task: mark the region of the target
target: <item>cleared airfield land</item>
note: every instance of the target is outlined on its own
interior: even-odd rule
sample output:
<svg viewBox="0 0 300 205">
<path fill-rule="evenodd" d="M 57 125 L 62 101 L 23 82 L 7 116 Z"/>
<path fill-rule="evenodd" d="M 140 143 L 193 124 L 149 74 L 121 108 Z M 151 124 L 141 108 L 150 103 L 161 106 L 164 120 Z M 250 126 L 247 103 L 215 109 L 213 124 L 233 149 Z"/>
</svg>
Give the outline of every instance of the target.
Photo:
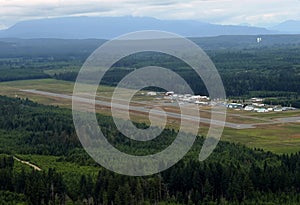
<svg viewBox="0 0 300 205">
<path fill-rule="evenodd" d="M 245 125 L 252 125 L 256 128 L 248 128 L 238 129 L 231 126 L 226 126 L 221 139 L 222 140 L 230 141 L 236 143 L 240 143 L 250 147 L 262 148 L 267 151 L 271 151 L 277 153 L 291 153 L 300 151 L 300 117 L 300 110 L 277 113 L 272 112 L 268 113 L 259 113 L 231 110 L 227 110 L 227 123 Z M 72 95 L 74 83 L 65 81 L 61 81 L 49 79 L 43 80 L 36 80 L 16 81 L 0 83 L 0 95 L 4 95 L 12 97 L 28 98 L 39 103 L 50 105 L 56 105 L 61 107 L 70 108 L 72 103 L 70 99 L 51 95 L 46 95 L 46 93 L 54 93 L 68 96 Z M 139 92 L 134 98 L 131 105 L 136 106 L 142 106 L 143 102 L 149 105 L 158 105 L 168 112 L 177 113 L 180 111 L 175 107 L 163 104 L 159 105 L 159 101 L 153 101 L 153 97 L 142 96 Z M 104 102 L 108 102 L 114 90 L 114 87 L 101 86 L 98 90 L 96 100 Z M 149 123 L 148 117 L 142 111 L 134 110 L 130 112 L 130 116 L 133 121 Z M 176 116 L 170 117 L 166 126 L 177 129 L 180 121 Z M 97 105 L 96 108 L 97 112 L 106 115 L 111 115 L 109 106 Z M 200 117 L 210 119 L 210 108 L 200 108 Z M 208 124 L 202 121 L 200 125 L 199 134 L 206 136 L 208 128 Z M 24 92 L 24 90 L 35 90 L 44 92 L 44 94 L 31 92 Z"/>
</svg>

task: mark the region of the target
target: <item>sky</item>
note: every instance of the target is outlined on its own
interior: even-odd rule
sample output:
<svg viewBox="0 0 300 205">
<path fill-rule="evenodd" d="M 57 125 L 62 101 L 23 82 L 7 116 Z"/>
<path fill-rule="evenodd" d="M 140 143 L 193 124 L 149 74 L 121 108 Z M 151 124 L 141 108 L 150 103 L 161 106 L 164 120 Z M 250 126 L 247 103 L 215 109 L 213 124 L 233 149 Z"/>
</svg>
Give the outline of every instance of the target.
<svg viewBox="0 0 300 205">
<path fill-rule="evenodd" d="M 197 20 L 212 23 L 236 25 L 248 25 L 269 27 L 287 20 L 300 20 L 300 0 L 146 0 L 148 1 L 140 0 L 0 0 L 0 29 L 9 27 L 20 21 L 32 19 L 72 16 L 136 16 L 141 17 L 146 16 L 161 19 L 186 19 Z"/>
</svg>

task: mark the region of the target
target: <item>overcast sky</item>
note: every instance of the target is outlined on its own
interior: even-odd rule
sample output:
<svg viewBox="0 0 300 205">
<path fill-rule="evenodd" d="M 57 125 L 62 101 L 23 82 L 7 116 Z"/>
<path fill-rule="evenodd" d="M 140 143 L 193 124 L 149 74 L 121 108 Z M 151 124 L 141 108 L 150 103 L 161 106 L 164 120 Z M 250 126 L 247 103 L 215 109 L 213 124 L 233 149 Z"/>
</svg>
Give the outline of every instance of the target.
<svg viewBox="0 0 300 205">
<path fill-rule="evenodd" d="M 213 23 L 228 24 L 247 24 L 259 26 L 264 26 L 268 27 L 286 20 L 300 20 L 300 0 L 180 0 L 104 0 L 0 0 L 0 28 L 8 27 L 21 20 L 40 18 L 68 16 L 123 16 L 127 15 L 136 16 L 148 16 L 163 19 L 191 19 Z"/>
</svg>

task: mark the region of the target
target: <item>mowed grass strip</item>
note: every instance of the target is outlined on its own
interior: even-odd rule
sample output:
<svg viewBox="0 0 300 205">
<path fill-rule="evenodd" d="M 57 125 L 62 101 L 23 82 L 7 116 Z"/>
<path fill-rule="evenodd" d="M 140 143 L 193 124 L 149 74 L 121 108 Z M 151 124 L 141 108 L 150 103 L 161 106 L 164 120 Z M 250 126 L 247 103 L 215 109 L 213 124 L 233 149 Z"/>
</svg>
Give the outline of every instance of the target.
<svg viewBox="0 0 300 205">
<path fill-rule="evenodd" d="M 266 151 L 274 152 L 279 154 L 288 153 L 294 153 L 300 151 L 300 128 L 299 124 L 295 123 L 290 123 L 288 124 L 281 124 L 260 126 L 260 127 L 253 129 L 238 130 L 227 128 L 226 127 L 223 133 L 222 140 L 224 140 L 243 144 L 249 147 L 254 148 L 262 148 Z"/>
<path fill-rule="evenodd" d="M 100 167 L 86 166 L 82 166 L 75 163 L 63 161 L 60 157 L 55 156 L 37 155 L 25 155 L 17 154 L 19 155 L 15 155 L 22 160 L 27 161 L 37 166 L 43 170 L 46 171 L 50 168 L 54 169 L 58 172 L 63 174 L 69 174 L 71 173 L 80 175 L 87 174 L 91 175 L 96 176 L 101 168 Z"/>
</svg>

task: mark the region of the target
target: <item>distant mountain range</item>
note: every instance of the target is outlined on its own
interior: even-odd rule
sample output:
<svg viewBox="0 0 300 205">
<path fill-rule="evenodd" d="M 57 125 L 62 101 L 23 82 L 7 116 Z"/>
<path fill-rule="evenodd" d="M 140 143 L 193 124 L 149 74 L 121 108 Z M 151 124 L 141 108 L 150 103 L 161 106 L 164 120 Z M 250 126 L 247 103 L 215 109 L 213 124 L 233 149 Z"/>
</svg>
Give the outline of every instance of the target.
<svg viewBox="0 0 300 205">
<path fill-rule="evenodd" d="M 252 35 L 275 34 L 281 34 L 287 31 L 292 30 L 296 32 L 299 26 L 294 30 L 292 23 L 281 24 L 271 29 L 257 27 L 245 26 L 219 25 L 190 20 L 160 20 L 148 17 L 68 17 L 64 18 L 58 18 L 48 19 L 32 20 L 20 22 L 5 30 L 0 30 L 0 38 L 48 38 L 71 39 L 86 39 L 90 38 L 105 39 L 110 39 L 126 33 L 141 30 L 161 30 L 176 33 L 188 37 L 203 37 L 225 35 Z"/>
<path fill-rule="evenodd" d="M 300 34 L 300 21 L 290 20 L 288 21 L 286 21 L 271 28 L 271 29 L 276 30 L 289 34 Z"/>
</svg>

